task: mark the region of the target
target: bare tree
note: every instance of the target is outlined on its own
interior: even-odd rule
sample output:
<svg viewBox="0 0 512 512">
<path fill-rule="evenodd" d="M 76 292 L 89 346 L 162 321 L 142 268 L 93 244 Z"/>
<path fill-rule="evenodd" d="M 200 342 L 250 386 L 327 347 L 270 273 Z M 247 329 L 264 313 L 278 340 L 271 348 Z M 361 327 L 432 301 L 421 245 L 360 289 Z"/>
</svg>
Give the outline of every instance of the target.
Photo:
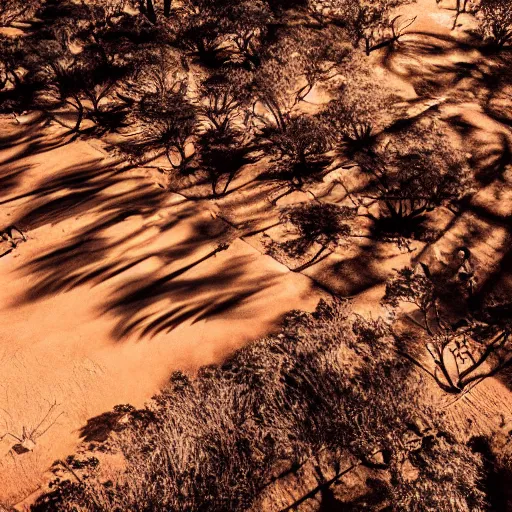
<svg viewBox="0 0 512 512">
<path fill-rule="evenodd" d="M 223 134 L 236 129 L 236 121 L 242 121 L 246 114 L 246 110 L 250 102 L 250 98 L 248 88 L 251 78 L 250 74 L 240 69 L 226 68 L 220 72 L 212 74 L 201 83 L 200 92 L 200 99 L 201 103 L 198 111 L 206 118 L 213 128 Z"/>
<path fill-rule="evenodd" d="M 138 143 L 142 149 L 163 148 L 169 162 L 174 169 L 184 170 L 191 159 L 186 149 L 192 138 L 197 132 L 198 124 L 196 108 L 190 102 L 184 89 L 177 92 L 171 90 L 160 93 L 149 93 L 144 96 L 138 106 L 137 115 L 142 122 L 142 135 Z"/>
<path fill-rule="evenodd" d="M 409 268 L 403 268 L 386 284 L 386 292 L 383 302 L 395 308 L 404 302 L 412 303 L 420 310 L 424 319 L 423 325 L 419 324 L 427 333 L 426 348 L 434 364 L 433 372 L 417 360 L 416 363 L 434 378 L 440 388 L 447 392 L 457 394 L 467 390 L 472 385 L 501 371 L 512 363 L 512 306 L 508 300 L 494 300 L 480 311 L 469 312 L 460 320 L 453 322 L 440 305 L 439 292 L 439 284 L 435 284 L 433 278 L 428 271 L 414 271 Z"/>
<path fill-rule="evenodd" d="M 58 419 L 62 416 L 63 412 L 57 413 L 59 405 L 55 400 L 48 404 L 47 410 L 35 426 L 23 426 L 21 433 L 15 433 L 7 432 L 0 436 L 0 441 L 8 436 L 19 442 L 12 446 L 12 451 L 19 455 L 33 450 L 38 439 L 51 429 L 57 423 Z"/>
<path fill-rule="evenodd" d="M 267 3 L 263 0 L 231 2 L 225 9 L 224 18 L 226 25 L 226 30 L 229 34 L 230 40 L 233 42 L 242 61 L 248 63 L 253 67 L 259 65 L 260 61 L 259 52 L 260 54 L 261 39 L 266 33 L 268 25 L 274 20 L 270 9 Z"/>
</svg>

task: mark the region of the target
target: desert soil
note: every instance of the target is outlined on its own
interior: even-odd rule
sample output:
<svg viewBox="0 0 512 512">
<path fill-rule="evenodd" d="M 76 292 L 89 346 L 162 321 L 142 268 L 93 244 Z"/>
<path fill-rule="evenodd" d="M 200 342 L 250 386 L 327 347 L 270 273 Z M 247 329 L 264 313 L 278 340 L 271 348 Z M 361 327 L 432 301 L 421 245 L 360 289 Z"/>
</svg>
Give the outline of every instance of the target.
<svg viewBox="0 0 512 512">
<path fill-rule="evenodd" d="M 439 239 L 428 247 L 416 244 L 414 253 L 405 254 L 388 245 L 361 243 L 334 253 L 302 273 L 292 272 L 287 266 L 264 254 L 265 239 L 283 236 L 274 208 L 268 200 L 269 184 L 253 179 L 261 170 L 261 162 L 244 170 L 230 187 L 235 191 L 219 201 L 198 198 L 199 187 L 191 186 L 172 194 L 162 187 L 166 177 L 151 167 L 132 167 L 109 156 L 100 140 L 71 140 L 63 127 L 35 113 L 15 119 L 0 119 L 0 229 L 15 225 L 27 236 L 11 251 L 8 242 L 0 242 L 0 247 L 0 307 L 0 430 L 19 436 L 35 429 L 53 403 L 57 404 L 41 426 L 34 450 L 19 456 L 11 452 L 16 439 L 7 435 L 0 443 L 0 499 L 13 503 L 38 489 L 51 462 L 72 452 L 80 440 L 80 429 L 88 419 L 124 402 L 140 406 L 162 387 L 174 369 L 193 372 L 201 365 L 218 362 L 241 346 L 277 328 L 285 312 L 297 308 L 310 310 L 329 292 L 353 297 L 356 310 L 377 316 L 386 278 L 397 268 L 417 259 L 441 266 L 457 246 L 470 245 L 480 283 L 499 282 L 501 286 L 512 284 L 508 270 L 512 187 L 510 170 L 485 182 L 468 209 L 456 217 L 448 212 L 441 214 Z M 512 147 L 511 129 L 491 118 L 482 110 L 478 95 L 482 70 L 487 64 L 482 54 L 468 43 L 470 36 L 462 29 L 451 30 L 453 12 L 436 5 L 435 0 L 421 0 L 409 9 L 418 18 L 393 55 L 376 52 L 371 57 L 375 69 L 411 103 L 411 115 L 434 107 L 453 128 L 453 140 L 473 150 L 474 171 L 489 169 Z M 494 431 L 512 423 L 512 409 L 509 388 L 500 379 L 488 379 L 455 402 L 432 389 L 432 395 L 467 435 Z M 324 200 L 342 201 L 331 175 L 314 192 L 330 191 Z M 299 192 L 280 201 L 278 205 L 311 198 Z M 416 93 L 425 82 L 431 87 L 428 96 Z M 457 130 L 463 121 L 470 128 L 462 135 Z M 323 101 L 318 92 L 314 101 Z"/>
</svg>

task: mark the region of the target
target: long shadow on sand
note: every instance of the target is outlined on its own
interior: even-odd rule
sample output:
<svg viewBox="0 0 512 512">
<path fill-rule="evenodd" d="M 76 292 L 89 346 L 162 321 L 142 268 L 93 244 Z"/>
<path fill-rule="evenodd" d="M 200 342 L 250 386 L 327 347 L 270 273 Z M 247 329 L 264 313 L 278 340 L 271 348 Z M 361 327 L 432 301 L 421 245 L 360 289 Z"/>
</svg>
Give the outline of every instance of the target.
<svg viewBox="0 0 512 512">
<path fill-rule="evenodd" d="M 48 251 L 27 264 L 23 271 L 38 278 L 19 303 L 31 302 L 84 285 L 95 286 L 107 282 L 111 284 L 103 308 L 97 314 L 112 314 L 118 320 L 114 335 L 119 340 L 136 331 L 142 336 L 151 336 L 165 330 L 170 330 L 187 321 L 204 319 L 230 311 L 263 290 L 276 284 L 276 274 L 254 278 L 248 268 L 255 256 L 251 253 L 221 255 L 236 238 L 234 230 L 209 214 L 206 203 L 181 200 L 168 203 L 173 196 L 144 177 L 131 174 L 132 168 L 90 161 L 42 180 L 35 189 L 10 199 L 10 201 L 24 201 L 25 207 L 14 222 L 27 230 L 67 220 L 76 220 L 77 228 L 70 237 L 56 243 L 57 247 Z"/>
</svg>

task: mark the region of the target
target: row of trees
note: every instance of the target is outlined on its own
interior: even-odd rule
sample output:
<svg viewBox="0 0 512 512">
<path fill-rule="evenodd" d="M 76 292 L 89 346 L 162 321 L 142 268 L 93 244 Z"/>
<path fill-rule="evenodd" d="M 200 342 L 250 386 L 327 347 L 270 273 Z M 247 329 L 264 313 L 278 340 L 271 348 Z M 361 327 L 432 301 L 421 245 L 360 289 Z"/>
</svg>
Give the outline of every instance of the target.
<svg viewBox="0 0 512 512">
<path fill-rule="evenodd" d="M 409 125 L 389 135 L 385 133 L 372 142 L 366 138 L 372 134 L 370 123 L 349 122 L 341 134 L 339 150 L 346 154 L 347 142 L 355 142 L 355 133 L 361 133 L 364 140 L 358 139 L 359 144 L 367 140 L 362 150 L 358 144 L 351 158 L 351 172 L 358 176 L 358 184 L 349 189 L 343 182 L 344 176 L 334 181 L 334 186 L 341 186 L 345 193 L 345 200 L 342 205 L 323 202 L 319 200 L 285 208 L 281 214 L 282 221 L 292 227 L 291 239 L 283 243 L 273 245 L 273 250 L 282 249 L 288 256 L 299 257 L 317 250 L 308 262 L 295 270 L 302 270 L 318 261 L 323 254 L 351 241 L 355 237 L 364 237 L 396 243 L 400 248 L 409 248 L 411 239 L 429 241 L 433 235 L 424 225 L 430 214 L 442 206 L 456 213 L 465 200 L 473 191 L 474 183 L 467 160 L 463 154 L 446 143 L 446 133 L 435 118 Z M 295 171 L 291 176 L 301 179 L 305 176 L 316 170 L 311 161 L 307 167 L 299 157 L 292 162 L 301 166 L 301 172 Z M 311 135 L 317 132 L 310 123 L 304 131 L 304 148 L 313 149 L 318 140 Z M 334 119 L 334 124 L 339 125 L 343 117 L 338 114 Z M 308 124 L 307 119 L 301 117 L 300 124 Z M 339 105 L 335 104 L 333 108 L 339 113 Z"/>
<path fill-rule="evenodd" d="M 167 389 L 156 397 L 147 409 L 136 411 L 128 407 L 119 407 L 106 418 L 118 433 L 115 437 L 98 445 L 97 449 L 121 452 L 126 462 L 123 470 L 113 474 L 108 481 L 101 481 L 102 465 L 88 457 L 69 459 L 75 473 L 62 473 L 53 492 L 41 498 L 33 510 L 61 510 L 96 511 L 119 510 L 190 511 L 262 510 L 268 502 L 278 511 L 286 483 L 300 470 L 316 475 L 317 485 L 304 489 L 302 498 L 282 501 L 281 510 L 291 510 L 310 498 L 323 496 L 340 485 L 342 476 L 363 466 L 378 472 L 372 503 L 377 507 L 419 511 L 486 510 L 486 496 L 481 483 L 484 475 L 481 457 L 446 433 L 440 416 L 426 406 L 408 381 L 409 365 L 397 359 L 393 339 L 380 321 L 368 322 L 351 314 L 344 303 L 322 304 L 314 314 L 294 313 L 289 316 L 281 333 L 257 342 L 239 352 L 221 366 L 203 368 L 195 380 L 179 373 L 173 376 Z"/>
<path fill-rule="evenodd" d="M 310 17 L 322 27 L 335 26 L 342 28 L 356 47 L 362 42 L 367 54 L 397 41 L 403 33 L 413 22 L 414 18 L 407 19 L 397 14 L 397 8 L 409 0 L 381 0 L 374 2 L 367 0 L 259 0 L 255 2 L 225 0 L 214 2 L 210 0 L 187 0 L 175 6 L 171 0 L 96 0 L 82 4 L 99 8 L 111 18 L 129 10 L 137 12 L 153 25 L 158 25 L 162 31 L 177 30 L 183 45 L 208 61 L 217 54 L 222 53 L 223 44 L 228 41 L 242 59 L 257 64 L 261 42 L 288 9 L 294 9 Z M 498 47 L 503 47 L 509 43 L 512 36 L 512 20 L 507 0 L 482 0 L 476 6 L 483 36 Z M 44 2 L 40 0 L 25 2 L 18 0 L 5 0 L 0 7 L 0 26 L 8 26 L 21 21 L 31 21 L 33 16 Z M 457 0 L 457 14 L 467 11 L 467 0 Z"/>
</svg>

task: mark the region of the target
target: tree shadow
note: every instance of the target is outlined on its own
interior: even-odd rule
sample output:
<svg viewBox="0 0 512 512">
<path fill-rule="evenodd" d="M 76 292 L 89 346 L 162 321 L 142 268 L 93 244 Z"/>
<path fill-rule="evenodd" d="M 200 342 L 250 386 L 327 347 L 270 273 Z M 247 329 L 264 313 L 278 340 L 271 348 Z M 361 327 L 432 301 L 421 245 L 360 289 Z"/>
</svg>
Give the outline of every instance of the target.
<svg viewBox="0 0 512 512">
<path fill-rule="evenodd" d="M 384 68 L 412 84 L 418 95 L 422 97 L 438 95 L 445 87 L 453 87 L 466 78 L 476 76 L 483 72 L 484 64 L 481 59 L 471 62 L 450 58 L 460 52 L 469 52 L 480 49 L 477 44 L 465 43 L 444 35 L 421 32 L 407 32 L 407 38 L 403 37 L 398 45 L 390 46 L 382 53 L 381 62 Z M 441 59 L 445 59 L 443 64 L 438 63 Z"/>
<path fill-rule="evenodd" d="M 26 230 L 84 216 L 71 235 L 56 243 L 56 247 L 25 264 L 23 271 L 38 278 L 17 304 L 30 303 L 83 285 L 94 286 L 109 282 L 112 288 L 98 314 L 117 317 L 114 337 L 120 340 L 134 332 L 141 336 L 151 336 L 170 330 L 187 321 L 195 322 L 230 312 L 252 298 L 260 292 L 277 284 L 279 274 L 253 276 L 251 269 L 255 255 L 230 251 L 228 255 L 222 254 L 236 238 L 236 232 L 220 219 L 212 218 L 201 202 L 171 201 L 172 195 L 153 184 L 143 176 L 134 176 L 131 168 L 94 160 L 68 169 L 42 180 L 34 190 L 14 197 L 10 201 L 26 201 L 27 206 L 14 221 Z"/>
<path fill-rule="evenodd" d="M 63 146 L 70 142 L 69 133 L 58 133 L 50 136 L 44 129 L 50 124 L 48 118 L 41 116 L 28 121 L 19 127 L 16 126 L 9 135 L 0 137 L 0 151 L 4 150 L 8 150 L 18 146 L 18 150 L 6 158 L 0 161 L 0 168 L 16 162 L 20 159 L 41 154 Z"/>
<path fill-rule="evenodd" d="M 321 283 L 325 282 L 329 283 L 329 288 L 334 292 L 342 296 L 353 296 L 358 295 L 376 286 L 383 284 L 387 279 L 389 272 L 385 271 L 382 265 L 383 261 L 391 258 L 395 255 L 379 254 L 376 241 L 370 240 L 368 245 L 359 246 L 356 254 L 346 258 L 335 260 L 333 263 L 331 258 L 327 258 L 325 264 L 316 266 L 319 268 L 312 268 L 312 274 L 316 280 Z"/>
<path fill-rule="evenodd" d="M 448 118 L 448 122 L 459 134 L 464 141 L 472 150 L 472 154 L 469 163 L 474 171 L 475 178 L 483 185 L 489 184 L 495 180 L 500 178 L 512 161 L 512 147 L 509 137 L 504 132 L 498 131 L 484 130 L 474 125 L 466 116 L 458 115 L 454 115 Z M 494 140 L 479 140 L 484 135 L 488 138 L 491 134 Z"/>
<path fill-rule="evenodd" d="M 226 258 L 215 273 L 210 270 L 197 276 L 193 274 L 188 276 L 183 275 L 214 255 L 215 250 L 196 261 L 158 279 L 148 280 L 142 285 L 134 280 L 122 288 L 115 294 L 107 308 L 107 312 L 112 312 L 121 319 L 117 324 L 114 334 L 119 341 L 134 331 L 140 332 L 140 336 L 154 336 L 162 332 L 169 332 L 185 322 L 194 323 L 221 315 L 225 316 L 263 290 L 277 284 L 277 276 L 266 276 L 256 280 L 252 279 L 249 272 L 249 266 L 255 259 L 251 256 L 241 256 Z M 159 308 L 154 311 L 155 304 Z"/>
</svg>

